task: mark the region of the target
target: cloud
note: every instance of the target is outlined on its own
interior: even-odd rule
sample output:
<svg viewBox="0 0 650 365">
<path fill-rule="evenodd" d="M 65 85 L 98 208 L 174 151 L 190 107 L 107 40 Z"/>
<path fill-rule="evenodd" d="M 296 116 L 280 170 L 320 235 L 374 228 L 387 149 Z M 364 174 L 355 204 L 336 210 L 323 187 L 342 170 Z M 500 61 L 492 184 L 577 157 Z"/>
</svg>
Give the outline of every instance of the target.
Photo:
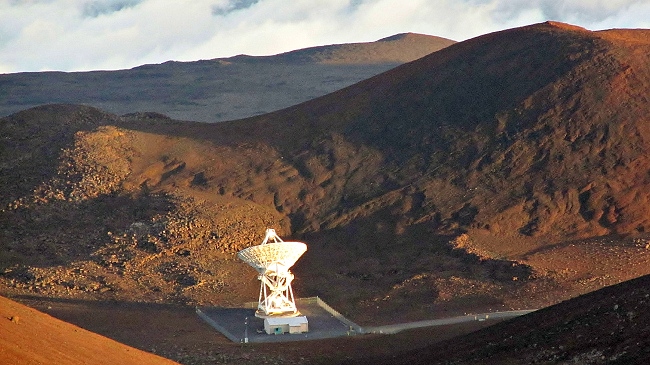
<svg viewBox="0 0 650 365">
<path fill-rule="evenodd" d="M 89 1 L 83 4 L 83 8 L 82 12 L 83 16 L 90 17 L 97 17 L 101 15 L 105 15 L 120 11 L 124 9 L 130 8 L 135 6 L 141 1 L 137 0 L 110 0 L 108 1 L 97 0 L 93 1 Z"/>
<path fill-rule="evenodd" d="M 212 6 L 212 15 L 223 16 L 228 15 L 234 11 L 246 9 L 259 2 L 261 0 L 236 0 L 222 4 Z"/>
<path fill-rule="evenodd" d="M 618 18 L 621 22 L 625 22 L 626 18 L 622 15 L 631 8 L 648 8 L 649 2 L 646 0 L 583 0 L 564 1 L 558 0 L 553 1 L 545 0 L 514 0 L 510 1 L 499 1 L 495 9 L 494 18 L 500 20 L 511 17 L 516 17 L 523 12 L 534 10 L 538 11 L 544 19 L 555 20 L 572 20 L 575 22 L 585 24 L 597 24 L 605 21 L 610 18 Z"/>
<path fill-rule="evenodd" d="M 267 55 L 318 45 L 354 42 L 372 41 L 401 32 L 415 32 L 440 36 L 460 41 L 494 31 L 550 20 L 562 21 L 594 30 L 610 28 L 650 28 L 650 1 L 644 0 L 301 0 L 0 0 L 0 72 L 58 70 L 62 71 L 130 68 L 147 63 L 160 63 L 169 60 L 186 61 L 230 56 L 238 54 Z"/>
</svg>

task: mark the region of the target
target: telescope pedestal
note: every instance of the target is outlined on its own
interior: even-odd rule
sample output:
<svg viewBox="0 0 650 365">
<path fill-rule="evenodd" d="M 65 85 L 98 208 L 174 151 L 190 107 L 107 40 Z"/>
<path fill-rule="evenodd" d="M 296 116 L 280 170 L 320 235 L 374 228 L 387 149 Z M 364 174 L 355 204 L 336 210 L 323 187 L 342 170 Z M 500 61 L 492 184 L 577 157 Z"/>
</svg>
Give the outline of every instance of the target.
<svg viewBox="0 0 650 365">
<path fill-rule="evenodd" d="M 257 270 L 259 274 L 260 288 L 258 308 L 255 314 L 256 317 L 265 319 L 265 328 L 273 328 L 273 333 L 299 333 L 306 332 L 308 327 L 306 318 L 297 310 L 291 285 L 294 276 L 289 269 L 306 250 L 306 244 L 299 242 L 285 242 L 280 239 L 273 229 L 267 229 L 265 238 L 262 244 L 244 249 L 238 253 L 238 257 Z"/>
</svg>

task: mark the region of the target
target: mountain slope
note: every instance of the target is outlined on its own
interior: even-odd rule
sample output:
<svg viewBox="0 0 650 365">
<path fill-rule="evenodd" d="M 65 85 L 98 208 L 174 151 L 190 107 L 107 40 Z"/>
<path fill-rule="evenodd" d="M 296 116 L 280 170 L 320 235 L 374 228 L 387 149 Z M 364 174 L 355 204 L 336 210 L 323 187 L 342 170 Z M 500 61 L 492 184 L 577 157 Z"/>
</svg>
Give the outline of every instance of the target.
<svg viewBox="0 0 650 365">
<path fill-rule="evenodd" d="M 406 63 L 425 56 L 433 52 L 453 44 L 456 42 L 444 38 L 414 33 L 400 33 L 374 42 L 339 44 L 313 47 L 287 52 L 272 56 L 250 56 L 242 55 L 224 59 L 229 61 L 244 60 L 250 62 L 274 62 L 297 63 L 344 64 L 399 64 Z"/>
<path fill-rule="evenodd" d="M 338 136 L 347 143 L 377 152 L 378 161 L 365 176 L 384 187 L 363 187 L 361 200 L 390 191 L 385 187 L 415 184 L 417 190 L 425 193 L 425 203 L 431 213 L 439 210 L 444 220 L 463 206 L 474 212 L 466 223 L 495 232 L 517 230 L 528 235 L 542 235 L 557 231 L 569 236 L 641 231 L 648 225 L 646 208 L 629 200 L 635 196 L 642 201 L 647 200 L 645 175 L 648 104 L 643 92 L 648 86 L 647 51 L 647 31 L 629 32 L 630 38 L 620 41 L 619 32 L 592 32 L 549 23 L 489 35 L 466 41 L 343 90 L 307 103 L 231 126 L 237 133 L 278 145 L 290 156 L 319 159 L 322 154 L 314 147 Z M 425 186 L 439 179 L 464 193 L 448 208 Z"/>
<path fill-rule="evenodd" d="M 0 296 L 0 328 L 2 335 L 0 339 L 0 361 L 5 364 L 58 364 L 62 365 L 73 364 L 177 364 L 176 362 L 130 347 L 64 322 Z"/>
<path fill-rule="evenodd" d="M 259 117 L 213 124 L 174 121 L 158 114 L 133 114 L 120 117 L 90 108 L 58 105 L 35 108 L 1 119 L 4 151 L 17 151 L 2 155 L 3 183 L 10 187 L 0 221 L 3 290 L 13 293 L 37 292 L 43 295 L 199 303 L 235 303 L 256 297 L 255 272 L 233 258 L 237 250 L 260 242 L 265 228 L 278 228 L 280 235 L 307 241 L 309 250 L 296 266 L 296 293 L 321 296 L 363 324 L 390 318 L 394 321 L 445 316 L 471 311 L 544 306 L 581 293 L 649 273 L 650 252 L 647 246 L 648 152 L 648 30 L 592 32 L 558 23 L 546 23 L 495 33 L 462 42 L 326 96 Z M 34 169 L 39 160 L 57 168 Z"/>
<path fill-rule="evenodd" d="M 650 277 L 645 276 L 640 278 L 602 289 L 519 318 L 495 325 L 472 334 L 404 354 L 399 354 L 389 359 L 369 359 L 350 362 L 357 364 L 515 364 L 565 364 L 569 363 L 590 364 L 645 364 L 650 360 L 649 341 L 648 308 L 650 301 Z"/>
<path fill-rule="evenodd" d="M 345 44 L 316 47 L 265 57 L 243 56 L 191 62 L 170 62 L 154 65 L 145 65 L 128 70 L 62 73 L 57 72 L 21 73 L 0 75 L 0 115 L 5 115 L 37 105 L 51 103 L 69 103 L 90 105 L 118 114 L 155 111 L 178 119 L 211 122 L 236 119 L 261 114 L 296 104 L 332 92 L 455 43 L 444 38 L 415 34 L 402 34 L 374 42 Z"/>
</svg>

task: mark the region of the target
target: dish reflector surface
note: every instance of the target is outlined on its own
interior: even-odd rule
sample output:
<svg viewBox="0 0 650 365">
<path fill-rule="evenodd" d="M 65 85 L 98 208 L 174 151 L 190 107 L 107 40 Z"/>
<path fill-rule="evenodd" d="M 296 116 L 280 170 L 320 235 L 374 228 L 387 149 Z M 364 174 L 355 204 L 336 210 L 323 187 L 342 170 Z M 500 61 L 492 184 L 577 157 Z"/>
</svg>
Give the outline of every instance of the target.
<svg viewBox="0 0 650 365">
<path fill-rule="evenodd" d="M 301 242 L 271 242 L 247 248 L 238 252 L 238 257 L 247 263 L 261 273 L 265 272 L 273 266 L 280 265 L 287 269 L 294 265 L 297 260 L 302 256 L 307 249 L 306 244 Z M 275 270 L 275 266 L 271 269 Z"/>
</svg>

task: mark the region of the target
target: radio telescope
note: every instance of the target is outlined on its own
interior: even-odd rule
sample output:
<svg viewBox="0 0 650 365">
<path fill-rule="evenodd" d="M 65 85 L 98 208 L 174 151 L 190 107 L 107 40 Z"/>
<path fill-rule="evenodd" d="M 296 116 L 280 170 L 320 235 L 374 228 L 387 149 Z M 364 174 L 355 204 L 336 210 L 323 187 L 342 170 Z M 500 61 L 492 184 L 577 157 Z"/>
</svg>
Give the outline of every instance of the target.
<svg viewBox="0 0 650 365">
<path fill-rule="evenodd" d="M 260 318 L 279 317 L 291 317 L 300 315 L 296 307 L 291 284 L 294 276 L 289 270 L 307 249 L 306 243 L 298 242 L 283 242 L 273 229 L 267 229 L 265 238 L 260 245 L 249 247 L 238 252 L 238 257 L 251 266 L 259 273 L 258 278 L 261 282 L 258 307 L 255 316 Z"/>
</svg>

